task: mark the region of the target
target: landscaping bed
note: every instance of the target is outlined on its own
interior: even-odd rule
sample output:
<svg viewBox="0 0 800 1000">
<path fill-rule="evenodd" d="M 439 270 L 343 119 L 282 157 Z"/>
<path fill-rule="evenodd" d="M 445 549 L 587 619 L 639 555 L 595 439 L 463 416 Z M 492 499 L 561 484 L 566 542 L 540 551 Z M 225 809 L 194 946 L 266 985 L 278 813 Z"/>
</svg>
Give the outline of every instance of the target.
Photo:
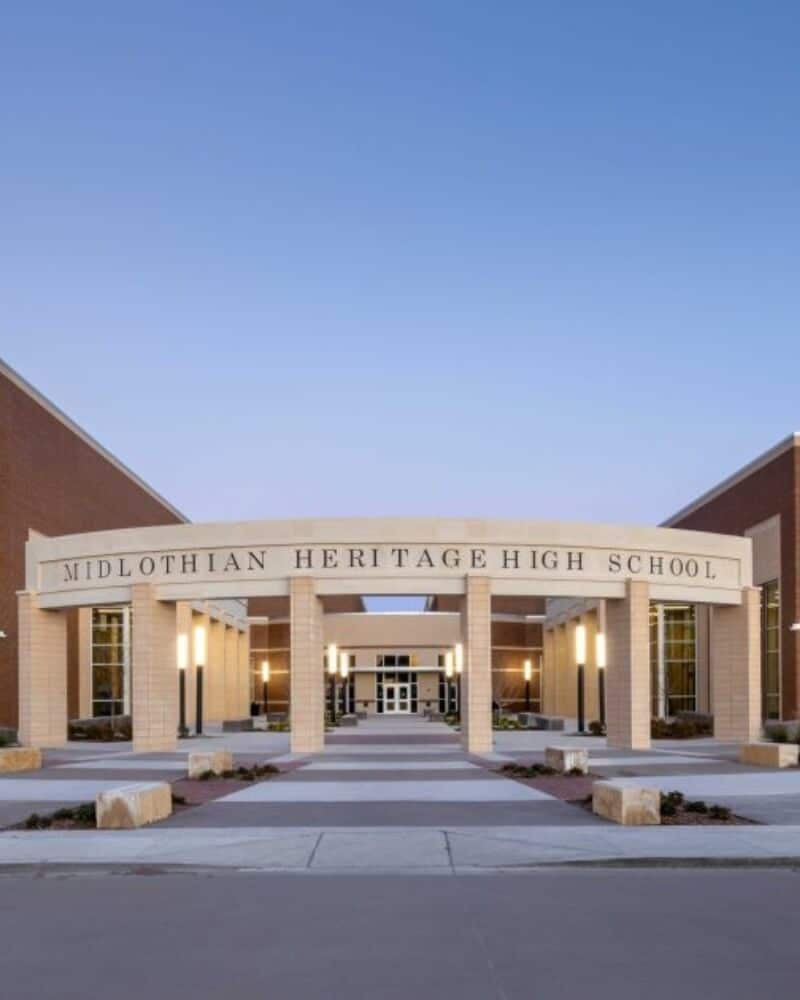
<svg viewBox="0 0 800 1000">
<path fill-rule="evenodd" d="M 240 766 L 230 771 L 218 775 L 210 771 L 197 778 L 181 778 L 172 782 L 173 796 L 173 805 L 179 800 L 178 805 L 191 806 L 200 805 L 230 794 L 244 783 L 259 783 L 280 774 L 281 770 L 271 764 L 257 764 L 250 767 Z"/>
<path fill-rule="evenodd" d="M 562 801 L 580 801 L 590 795 L 595 776 L 578 772 L 563 774 L 544 764 L 523 765 L 510 763 L 502 766 L 497 773 L 522 783 Z"/>
</svg>

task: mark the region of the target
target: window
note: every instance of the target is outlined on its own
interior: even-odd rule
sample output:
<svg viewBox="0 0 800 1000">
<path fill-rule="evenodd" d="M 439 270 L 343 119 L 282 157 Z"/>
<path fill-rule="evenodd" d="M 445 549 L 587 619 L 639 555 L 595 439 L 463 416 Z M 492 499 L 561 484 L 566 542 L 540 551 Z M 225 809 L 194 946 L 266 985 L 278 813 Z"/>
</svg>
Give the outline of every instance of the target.
<svg viewBox="0 0 800 1000">
<path fill-rule="evenodd" d="M 131 609 L 127 607 L 112 608 L 93 608 L 91 622 L 91 658 L 92 716 L 113 716 L 130 714 L 130 671 Z"/>
<path fill-rule="evenodd" d="M 678 604 L 650 604 L 650 649 L 652 714 L 657 717 L 674 716 L 678 711 L 696 710 L 696 618 L 694 605 Z"/>
<path fill-rule="evenodd" d="M 772 581 L 761 587 L 762 642 L 762 713 L 764 719 L 779 719 L 781 714 L 781 674 L 780 641 L 780 587 L 778 581 Z"/>
</svg>

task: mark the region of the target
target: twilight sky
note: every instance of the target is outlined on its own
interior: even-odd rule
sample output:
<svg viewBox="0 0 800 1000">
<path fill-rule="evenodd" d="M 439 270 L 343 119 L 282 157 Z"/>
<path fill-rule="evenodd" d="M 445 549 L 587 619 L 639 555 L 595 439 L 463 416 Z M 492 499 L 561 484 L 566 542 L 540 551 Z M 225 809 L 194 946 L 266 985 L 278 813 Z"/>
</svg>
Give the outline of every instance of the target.
<svg viewBox="0 0 800 1000">
<path fill-rule="evenodd" d="M 8 0 L 0 24 L 0 355 L 194 520 L 326 515 L 424 514 L 657 522 L 800 425 L 800 7 L 790 0 L 553 3 L 540 0 L 268 0 L 100 3 Z"/>
</svg>

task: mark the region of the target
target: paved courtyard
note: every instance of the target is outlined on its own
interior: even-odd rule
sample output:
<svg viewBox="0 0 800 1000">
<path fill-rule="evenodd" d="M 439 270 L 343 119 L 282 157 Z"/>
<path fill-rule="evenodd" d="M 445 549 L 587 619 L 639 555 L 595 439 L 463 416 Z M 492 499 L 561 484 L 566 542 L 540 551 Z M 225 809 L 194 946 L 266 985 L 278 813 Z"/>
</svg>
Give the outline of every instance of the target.
<svg viewBox="0 0 800 1000">
<path fill-rule="evenodd" d="M 585 861 L 698 858 L 772 860 L 800 857 L 800 770 L 777 772 L 739 765 L 735 748 L 707 740 L 658 743 L 646 752 L 614 751 L 601 739 L 549 733 L 497 732 L 495 752 L 484 759 L 463 754 L 456 734 L 445 725 L 416 718 L 378 719 L 329 734 L 324 754 L 296 756 L 289 752 L 287 733 L 212 734 L 183 743 L 175 754 L 134 754 L 129 744 L 71 745 L 45 752 L 46 766 L 38 772 L 0 778 L 0 822 L 6 828 L 35 812 L 50 813 L 62 805 L 91 801 L 99 791 L 137 780 L 175 780 L 185 773 L 187 752 L 224 746 L 234 750 L 237 764 L 269 761 L 283 769 L 279 776 L 259 784 L 239 784 L 219 799 L 178 811 L 161 824 L 137 831 L 8 831 L 0 834 L 0 862 L 127 865 L 134 863 L 258 868 L 285 871 L 424 871 L 444 874 L 525 868 L 536 865 Z M 736 813 L 767 825 L 621 829 L 571 804 L 497 773 L 503 761 L 541 762 L 545 746 L 554 743 L 588 747 L 594 774 L 670 789 L 731 806 Z"/>
</svg>

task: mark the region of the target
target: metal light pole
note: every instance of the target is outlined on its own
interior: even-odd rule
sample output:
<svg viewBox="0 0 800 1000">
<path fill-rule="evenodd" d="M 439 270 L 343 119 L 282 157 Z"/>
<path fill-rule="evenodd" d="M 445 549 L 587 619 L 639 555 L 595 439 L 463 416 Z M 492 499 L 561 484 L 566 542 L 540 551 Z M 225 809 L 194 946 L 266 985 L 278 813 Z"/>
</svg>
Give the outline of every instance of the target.
<svg viewBox="0 0 800 1000">
<path fill-rule="evenodd" d="M 451 707 L 451 688 L 454 671 L 453 651 L 447 651 L 445 654 L 445 668 L 446 686 L 445 713 L 449 716 Z"/>
<path fill-rule="evenodd" d="M 525 698 L 525 704 L 526 712 L 530 712 L 531 708 L 531 701 L 530 694 L 532 674 L 532 662 L 529 658 L 524 661 Z"/>
<path fill-rule="evenodd" d="M 200 625 L 194 629 L 194 644 L 196 671 L 196 735 L 201 735 L 203 731 L 203 672 L 206 660 L 206 632 L 204 626 Z"/>
<path fill-rule="evenodd" d="M 464 659 L 464 648 L 462 643 L 456 643 L 454 650 L 454 666 L 456 675 L 457 711 L 457 717 L 459 722 L 461 722 L 461 676 L 463 671 Z"/>
<path fill-rule="evenodd" d="M 179 738 L 186 738 L 189 734 L 186 724 L 186 672 L 189 657 L 188 646 L 188 634 L 180 633 L 177 637 L 177 663 L 179 678 L 179 721 L 178 732 Z"/>
<path fill-rule="evenodd" d="M 335 644 L 330 644 L 327 649 L 327 669 L 329 677 L 330 692 L 331 720 L 331 724 L 334 725 L 336 717 L 336 679 L 338 664 L 338 652 Z"/>
<path fill-rule="evenodd" d="M 262 690 L 262 698 L 264 709 L 264 714 L 268 723 L 268 688 L 270 676 L 270 668 L 269 661 L 265 659 L 262 662 L 261 668 Z"/>
<path fill-rule="evenodd" d="M 605 729 L 606 717 L 605 680 L 606 656 L 606 636 L 602 633 L 598 632 L 596 638 L 596 661 L 598 673 L 598 689 L 599 711 L 599 719 L 603 730 Z"/>
<path fill-rule="evenodd" d="M 576 627 L 575 638 L 575 650 L 577 669 L 577 699 L 578 721 L 578 731 L 582 734 L 585 730 L 585 674 L 586 652 L 586 628 L 582 623 Z"/>
</svg>

